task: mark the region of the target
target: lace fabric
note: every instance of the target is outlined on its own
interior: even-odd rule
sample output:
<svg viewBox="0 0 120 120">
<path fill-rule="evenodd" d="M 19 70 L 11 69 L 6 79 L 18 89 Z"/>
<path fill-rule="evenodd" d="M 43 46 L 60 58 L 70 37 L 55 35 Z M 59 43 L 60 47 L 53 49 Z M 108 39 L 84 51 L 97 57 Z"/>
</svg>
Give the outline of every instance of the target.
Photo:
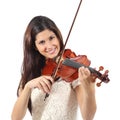
<svg viewBox="0 0 120 120">
<path fill-rule="evenodd" d="M 75 92 L 73 88 L 74 88 L 81 83 L 77 81 L 79 80 L 75 80 L 74 82 L 70 83 L 65 82 L 65 81 L 60 80 L 56 82 L 52 85 L 51 93 L 50 91 L 49 98 L 48 96 L 44 102 L 44 99 L 46 94 L 44 93 L 40 90 L 36 88 L 32 90 L 31 96 L 32 106 L 32 120 L 76 120 L 77 110 L 78 105 Z"/>
</svg>

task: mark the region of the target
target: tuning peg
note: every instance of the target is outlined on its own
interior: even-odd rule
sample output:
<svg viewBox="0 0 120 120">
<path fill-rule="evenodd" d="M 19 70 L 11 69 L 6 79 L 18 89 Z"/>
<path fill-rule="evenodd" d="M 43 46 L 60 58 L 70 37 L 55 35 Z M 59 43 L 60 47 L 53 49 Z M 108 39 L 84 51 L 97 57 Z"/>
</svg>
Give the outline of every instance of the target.
<svg viewBox="0 0 120 120">
<path fill-rule="evenodd" d="M 104 67 L 102 66 L 100 66 L 99 69 L 99 71 L 103 71 Z"/>
<path fill-rule="evenodd" d="M 96 83 L 97 87 L 100 87 L 102 82 L 101 80 L 99 83 L 98 81 L 97 85 Z"/>
<path fill-rule="evenodd" d="M 107 75 L 108 75 L 109 70 L 106 70 L 104 74 Z"/>
</svg>

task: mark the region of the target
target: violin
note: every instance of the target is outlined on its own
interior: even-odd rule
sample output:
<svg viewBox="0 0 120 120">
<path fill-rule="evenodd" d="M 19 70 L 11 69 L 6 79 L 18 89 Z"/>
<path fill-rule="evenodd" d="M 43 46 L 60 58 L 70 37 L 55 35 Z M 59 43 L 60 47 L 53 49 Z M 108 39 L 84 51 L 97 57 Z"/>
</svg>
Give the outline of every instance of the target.
<svg viewBox="0 0 120 120">
<path fill-rule="evenodd" d="M 108 77 L 108 72 L 110 71 L 106 70 L 103 74 L 99 72 L 105 68 L 102 66 L 100 66 L 98 72 L 97 70 L 92 68 L 93 67 L 90 67 L 91 62 L 87 57 L 86 55 L 77 55 L 69 49 L 65 49 L 64 53 L 63 54 L 63 60 L 60 61 L 60 64 L 56 74 L 55 78 L 59 78 L 61 77 L 64 81 L 69 82 L 71 82 L 77 79 L 78 77 L 78 68 L 83 66 L 88 68 L 93 76 L 95 76 L 95 77 L 94 81 L 91 82 L 95 82 L 96 77 L 97 78 L 101 81 L 97 84 L 98 88 L 100 86 L 102 82 L 107 83 L 111 80 Z M 46 62 L 46 64 L 42 70 L 42 75 L 52 75 L 50 76 L 54 75 L 55 69 L 56 71 L 57 64 L 54 60 L 50 59 L 49 58 Z"/>
</svg>

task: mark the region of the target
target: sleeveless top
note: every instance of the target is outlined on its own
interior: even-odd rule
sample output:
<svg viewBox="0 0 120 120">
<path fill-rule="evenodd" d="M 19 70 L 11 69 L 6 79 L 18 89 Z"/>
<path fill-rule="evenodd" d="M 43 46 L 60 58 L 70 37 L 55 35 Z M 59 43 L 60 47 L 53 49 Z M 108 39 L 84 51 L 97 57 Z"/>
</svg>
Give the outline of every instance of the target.
<svg viewBox="0 0 120 120">
<path fill-rule="evenodd" d="M 77 85 L 80 85 L 80 81 L 76 80 L 71 83 L 69 83 L 60 79 L 54 83 L 48 97 L 45 100 L 45 96 L 46 94 L 37 88 L 33 89 L 31 93 L 32 111 L 32 120 L 76 120 L 77 112 L 78 105 L 75 92 L 74 89 Z"/>
</svg>

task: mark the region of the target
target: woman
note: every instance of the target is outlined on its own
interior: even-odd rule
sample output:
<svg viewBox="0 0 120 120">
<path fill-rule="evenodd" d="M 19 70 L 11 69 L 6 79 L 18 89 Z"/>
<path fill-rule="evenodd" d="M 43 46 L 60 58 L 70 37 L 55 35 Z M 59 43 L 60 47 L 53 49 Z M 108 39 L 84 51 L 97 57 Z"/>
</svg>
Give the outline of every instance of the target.
<svg viewBox="0 0 120 120">
<path fill-rule="evenodd" d="M 14 106 L 12 113 L 12 120 L 22 120 L 24 117 L 26 113 L 28 107 L 33 119 L 34 120 L 76 120 L 77 106 L 80 106 L 80 109 L 83 120 L 93 120 L 96 110 L 95 90 L 95 86 L 93 82 L 91 82 L 93 78 L 90 73 L 91 72 L 87 69 L 89 68 L 80 67 L 78 70 L 78 78 L 72 82 L 67 82 L 59 78 L 55 81 L 52 76 L 42 74 L 42 71 L 45 65 L 46 61 L 46 60 L 51 59 L 57 60 L 59 57 L 64 45 L 63 44 L 63 39 L 61 33 L 54 22 L 48 18 L 44 16 L 36 16 L 29 23 L 24 36 L 24 55 L 22 71 L 21 80 L 18 89 L 17 94 L 18 92 L 18 98 Z M 50 95 L 45 99 L 46 94 Z"/>
</svg>

